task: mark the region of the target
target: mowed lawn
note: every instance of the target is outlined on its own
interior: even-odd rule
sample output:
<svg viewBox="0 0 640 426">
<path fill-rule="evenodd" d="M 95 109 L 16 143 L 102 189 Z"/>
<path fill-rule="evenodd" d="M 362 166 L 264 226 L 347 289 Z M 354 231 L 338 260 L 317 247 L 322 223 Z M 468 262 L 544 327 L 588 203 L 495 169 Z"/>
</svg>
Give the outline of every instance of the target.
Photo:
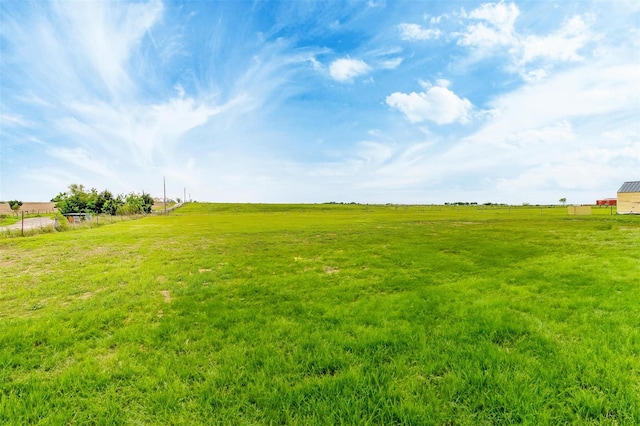
<svg viewBox="0 0 640 426">
<path fill-rule="evenodd" d="M 183 424 L 381 424 L 640 424 L 640 217 L 610 216 L 608 209 L 594 209 L 594 216 L 568 216 L 566 208 L 410 207 L 346 205 L 250 205 L 188 204 L 170 214 L 87 229 L 0 240 L 0 424 L 18 425 L 103 424 Z"/>
</svg>

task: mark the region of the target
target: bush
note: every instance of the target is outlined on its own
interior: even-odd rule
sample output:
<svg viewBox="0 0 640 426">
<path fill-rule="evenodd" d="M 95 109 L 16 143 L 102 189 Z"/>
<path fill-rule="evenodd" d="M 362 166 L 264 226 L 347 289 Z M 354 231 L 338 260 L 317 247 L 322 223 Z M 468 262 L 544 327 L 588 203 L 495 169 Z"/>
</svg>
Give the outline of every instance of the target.
<svg viewBox="0 0 640 426">
<path fill-rule="evenodd" d="M 56 213 L 55 218 L 57 221 L 57 230 L 60 231 L 64 231 L 69 229 L 70 225 L 66 217 L 64 216 L 60 213 Z"/>
</svg>

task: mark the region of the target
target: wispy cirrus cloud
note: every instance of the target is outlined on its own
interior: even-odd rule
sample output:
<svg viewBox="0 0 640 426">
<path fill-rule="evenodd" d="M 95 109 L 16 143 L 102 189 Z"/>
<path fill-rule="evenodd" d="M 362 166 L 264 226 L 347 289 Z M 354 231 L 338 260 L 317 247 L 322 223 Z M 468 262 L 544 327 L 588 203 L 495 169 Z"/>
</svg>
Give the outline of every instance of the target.
<svg viewBox="0 0 640 426">
<path fill-rule="evenodd" d="M 43 4 L 32 4 L 29 11 L 31 15 L 29 25 L 22 21 L 23 16 L 4 11 L 2 36 L 8 41 L 5 57 L 9 64 L 17 65 L 4 70 L 6 76 L 12 81 L 29 81 L 31 91 L 37 92 L 39 97 L 64 99 L 74 95 L 90 96 L 95 94 L 117 96 L 125 94 L 132 89 L 131 72 L 128 68 L 131 55 L 143 36 L 162 17 L 162 2 L 116 4 L 107 2 L 93 3 L 71 3 L 62 1 Z"/>
<path fill-rule="evenodd" d="M 153 104 L 141 104 L 131 103 L 124 105 L 115 105 L 104 103 L 88 103 L 74 102 L 68 106 L 74 118 L 67 118 L 57 122 L 60 132 L 74 137 L 74 142 L 88 148 L 90 144 L 93 150 L 99 150 L 109 158 L 119 157 L 124 152 L 128 153 L 125 161 L 137 167 L 171 163 L 174 151 L 189 131 L 206 123 L 209 119 L 222 111 L 223 107 L 199 104 L 192 98 L 177 97 L 163 103 Z"/>
<path fill-rule="evenodd" d="M 51 148 L 46 151 L 53 161 L 50 167 L 52 174 L 57 167 L 101 176 L 125 185 L 127 181 L 135 181 L 138 177 L 126 179 L 124 175 L 132 175 L 152 164 L 171 163 L 174 156 L 172 150 L 190 130 L 203 124 L 220 109 L 209 101 L 200 101 L 186 96 L 159 100 L 157 94 L 141 93 L 142 83 L 147 77 L 131 58 L 138 53 L 143 39 L 161 19 L 164 8 L 160 1 L 140 3 L 117 3 L 101 2 L 96 4 L 60 2 L 33 5 L 28 11 L 31 15 L 29 24 L 20 21 L 21 16 L 8 14 L 3 17 L 9 24 L 3 31 L 11 32 L 11 37 L 2 36 L 7 40 L 7 62 L 13 65 L 2 70 L 18 95 L 3 105 L 33 118 L 28 127 L 33 132 L 45 132 L 41 139 Z M 115 169 L 123 176 L 117 179 Z"/>
<path fill-rule="evenodd" d="M 31 124 L 29 120 L 22 116 L 18 114 L 5 113 L 7 114 L 0 114 L 0 126 L 7 127 L 25 127 Z"/>
<path fill-rule="evenodd" d="M 86 149 L 78 147 L 74 148 L 56 147 L 52 147 L 49 151 L 50 155 L 55 158 L 63 161 L 78 168 L 83 169 L 109 179 L 117 179 L 117 173 L 106 164 L 98 158 L 96 158 Z"/>
<path fill-rule="evenodd" d="M 76 64 L 77 68 L 85 70 L 98 77 L 100 82 L 112 96 L 120 96 L 126 91 L 132 90 L 131 72 L 128 68 L 130 57 L 141 40 L 154 25 L 161 19 L 163 12 L 163 3 L 158 0 L 152 0 L 144 3 L 129 3 L 115 6 L 107 2 L 89 3 L 74 3 L 62 2 L 54 3 L 53 8 L 58 20 L 65 24 L 58 26 L 54 33 L 58 43 L 74 46 L 74 51 L 65 56 Z M 83 72 L 81 76 L 88 80 L 87 72 Z"/>
<path fill-rule="evenodd" d="M 209 69 L 195 81 L 194 69 L 188 69 L 184 74 L 173 76 L 166 62 L 190 57 L 194 52 L 179 50 L 186 48 L 172 32 L 185 30 L 174 25 L 163 27 L 165 6 L 159 1 L 136 3 L 75 4 L 67 2 L 39 3 L 17 14 L 3 13 L 3 37 L 7 46 L 3 71 L 5 82 L 13 85 L 11 102 L 3 102 L 2 127 L 22 127 L 25 131 L 46 132 L 42 143 L 51 147 L 34 155 L 47 154 L 50 173 L 61 175 L 76 169 L 76 176 L 88 175 L 88 180 L 98 180 L 100 176 L 121 185 L 123 192 L 133 182 L 147 182 L 151 170 L 193 181 L 188 164 L 215 144 L 230 144 L 242 131 L 230 132 L 243 117 L 268 113 L 265 102 L 272 108 L 300 90 L 286 84 L 297 71 L 304 68 L 326 49 L 293 49 L 287 40 L 277 39 L 252 46 L 247 59 L 240 65 L 230 62 L 223 65 L 228 69 L 223 73 L 217 72 L 220 68 Z M 203 129 L 196 140 L 187 139 L 194 130 L 208 126 L 213 133 L 208 137 Z M 161 82 L 168 79 L 174 89 L 169 91 Z M 161 61 L 161 68 L 152 70 L 154 61 Z M 222 53 L 214 49 L 210 54 L 216 58 Z"/>
</svg>

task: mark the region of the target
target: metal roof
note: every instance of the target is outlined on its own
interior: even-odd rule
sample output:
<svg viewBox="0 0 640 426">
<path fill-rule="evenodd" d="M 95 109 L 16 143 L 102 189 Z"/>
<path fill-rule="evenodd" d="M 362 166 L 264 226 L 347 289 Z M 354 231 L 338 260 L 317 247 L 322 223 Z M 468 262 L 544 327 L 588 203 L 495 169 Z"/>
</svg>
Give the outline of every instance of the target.
<svg viewBox="0 0 640 426">
<path fill-rule="evenodd" d="M 618 191 L 618 193 L 640 192 L 640 181 L 632 181 L 630 182 L 626 182 L 622 185 Z"/>
</svg>

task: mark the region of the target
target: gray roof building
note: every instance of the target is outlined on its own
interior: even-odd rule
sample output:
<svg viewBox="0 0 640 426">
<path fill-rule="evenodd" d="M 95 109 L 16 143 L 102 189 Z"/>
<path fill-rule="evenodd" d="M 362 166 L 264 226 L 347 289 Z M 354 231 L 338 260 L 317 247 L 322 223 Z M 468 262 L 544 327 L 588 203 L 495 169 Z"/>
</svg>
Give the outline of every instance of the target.
<svg viewBox="0 0 640 426">
<path fill-rule="evenodd" d="M 617 196 L 617 213 L 622 214 L 640 214 L 640 181 L 630 181 L 623 184 L 618 191 Z"/>
<path fill-rule="evenodd" d="M 640 192 L 640 181 L 629 181 L 631 182 L 626 182 L 622 185 L 618 191 L 618 193 L 619 193 Z"/>
</svg>

